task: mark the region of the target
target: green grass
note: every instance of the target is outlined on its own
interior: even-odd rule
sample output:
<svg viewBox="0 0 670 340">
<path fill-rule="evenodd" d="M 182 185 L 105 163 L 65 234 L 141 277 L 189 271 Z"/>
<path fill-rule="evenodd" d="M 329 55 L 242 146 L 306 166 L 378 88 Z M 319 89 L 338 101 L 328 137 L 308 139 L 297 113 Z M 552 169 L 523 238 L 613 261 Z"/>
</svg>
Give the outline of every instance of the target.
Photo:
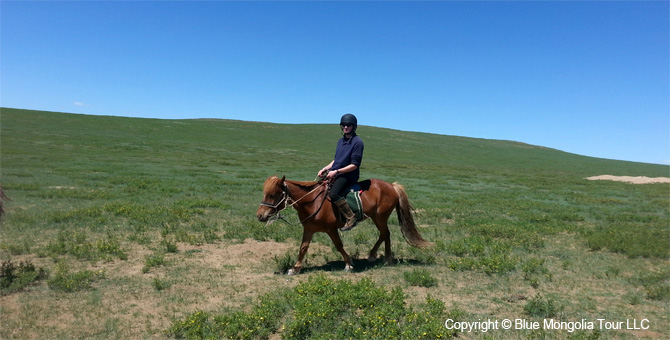
<svg viewBox="0 0 670 340">
<path fill-rule="evenodd" d="M 192 339 L 226 338 L 237 339 L 248 339 L 265 338 L 274 333 L 280 332 L 285 339 L 443 339 L 453 337 L 455 332 L 442 326 L 447 317 L 459 321 L 462 313 L 458 310 L 447 312 L 443 302 L 429 297 L 421 308 L 416 310 L 404 303 L 405 297 L 400 287 L 390 290 L 377 286 L 368 278 L 355 283 L 348 280 L 334 280 L 322 275 L 316 275 L 292 289 L 271 293 L 262 297 L 249 313 L 237 312 L 220 315 L 211 315 L 206 312 L 198 311 L 174 323 L 167 333 L 177 338 Z"/>
<path fill-rule="evenodd" d="M 437 279 L 433 277 L 429 271 L 424 269 L 415 269 L 410 272 L 405 272 L 404 275 L 405 280 L 411 285 L 413 286 L 428 287 L 432 287 L 437 285 Z"/>
<path fill-rule="evenodd" d="M 97 271 L 85 270 L 74 272 L 72 272 L 67 264 L 60 262 L 57 266 L 55 274 L 48 280 L 48 285 L 50 289 L 57 291 L 66 292 L 70 293 L 82 290 L 92 289 L 92 283 L 104 278 L 104 271 L 102 270 Z"/>
<path fill-rule="evenodd" d="M 662 271 L 639 275 L 631 281 L 640 285 L 645 288 L 644 289 L 647 298 L 653 300 L 666 301 L 670 301 L 670 271 L 665 267 Z"/>
<path fill-rule="evenodd" d="M 348 335 L 359 329 L 382 337 L 403 334 L 410 326 L 396 328 L 397 333 L 375 333 L 371 317 L 402 301 L 404 323 L 429 335 L 446 330 L 435 325 L 439 320 L 420 321 L 409 316 L 429 308 L 425 291 L 447 311 L 460 311 L 469 322 L 482 318 L 529 317 L 555 313 L 570 320 L 648 318 L 652 328 L 644 336 L 655 339 L 667 338 L 668 277 L 666 269 L 670 258 L 670 184 L 637 185 L 583 179 L 602 174 L 659 177 L 670 176 L 669 166 L 596 159 L 521 143 L 408 132 L 365 126 L 358 129 L 367 146 L 361 176 L 399 182 L 407 188 L 421 234 L 437 246 L 422 251 L 407 246 L 391 216 L 391 238 L 397 266 L 370 265 L 364 260 L 378 235 L 369 221 L 343 236 L 345 249 L 356 258 L 356 273 L 342 274 L 343 263 L 326 235 L 316 234 L 304 273 L 291 279 L 273 273 L 285 271 L 297 255 L 301 231 L 295 212 L 286 211 L 290 224 L 279 222 L 267 227 L 255 219 L 264 179 L 273 174 L 296 180 L 310 180 L 332 157 L 339 132 L 336 125 L 294 125 L 218 120 L 163 120 L 79 115 L 2 108 L 0 114 L 1 182 L 9 198 L 0 236 L 0 260 L 31 264 L 49 274 L 49 280 L 33 280 L 20 289 L 4 290 L 0 308 L 3 318 L 0 338 L 160 338 L 182 321 L 193 318 L 222 334 L 229 331 L 240 336 L 251 329 L 285 338 L 309 334 L 313 338 Z M 277 311 L 304 311 L 286 300 L 299 286 L 317 278 L 329 287 L 352 286 L 357 297 L 362 283 L 388 300 L 372 309 L 344 307 L 337 312 L 341 322 L 300 328 L 295 320 L 310 321 L 301 315 L 276 317 L 271 325 L 252 321 L 259 297 Z M 479 333 L 479 338 L 533 338 L 534 332 Z M 229 330 L 220 330 L 216 320 L 229 318 L 235 314 L 242 320 Z M 641 334 L 604 330 L 599 337 L 629 339 Z M 325 305 L 327 297 L 312 294 L 312 305 Z M 568 338 L 570 334 L 545 332 L 548 338 Z M 69 291 L 62 284 L 83 288 Z"/>
</svg>

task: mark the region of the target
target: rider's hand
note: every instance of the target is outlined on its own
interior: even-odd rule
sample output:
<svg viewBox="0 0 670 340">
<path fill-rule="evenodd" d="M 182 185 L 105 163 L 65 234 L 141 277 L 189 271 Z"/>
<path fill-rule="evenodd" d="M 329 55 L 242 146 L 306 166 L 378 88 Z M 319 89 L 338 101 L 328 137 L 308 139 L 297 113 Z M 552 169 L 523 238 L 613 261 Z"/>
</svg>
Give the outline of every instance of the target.
<svg viewBox="0 0 670 340">
<path fill-rule="evenodd" d="M 327 179 L 331 180 L 335 178 L 338 173 L 337 171 L 329 171 L 326 177 Z"/>
</svg>

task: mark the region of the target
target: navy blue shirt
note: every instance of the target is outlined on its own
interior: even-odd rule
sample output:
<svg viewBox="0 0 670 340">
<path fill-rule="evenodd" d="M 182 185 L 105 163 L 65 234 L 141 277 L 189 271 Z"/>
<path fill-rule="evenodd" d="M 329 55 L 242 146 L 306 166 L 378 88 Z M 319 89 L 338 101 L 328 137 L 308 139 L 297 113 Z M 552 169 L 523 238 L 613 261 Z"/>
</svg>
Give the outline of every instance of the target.
<svg viewBox="0 0 670 340">
<path fill-rule="evenodd" d="M 354 182 L 358 181 L 360 174 L 360 167 L 362 160 L 364 145 L 360 137 L 354 134 L 351 138 L 343 137 L 338 141 L 332 170 L 337 170 L 345 167 L 351 164 L 355 164 L 358 168 L 351 172 L 337 175 L 347 178 L 350 182 Z"/>
</svg>

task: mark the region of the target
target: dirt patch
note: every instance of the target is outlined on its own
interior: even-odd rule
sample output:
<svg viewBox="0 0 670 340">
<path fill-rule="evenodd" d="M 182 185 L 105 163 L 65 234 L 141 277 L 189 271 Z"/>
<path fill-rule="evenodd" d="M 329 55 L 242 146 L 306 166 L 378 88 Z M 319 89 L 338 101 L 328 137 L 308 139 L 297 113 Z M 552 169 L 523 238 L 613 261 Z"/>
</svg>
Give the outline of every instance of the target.
<svg viewBox="0 0 670 340">
<path fill-rule="evenodd" d="M 606 180 L 623 182 L 635 184 L 642 184 L 665 183 L 670 183 L 670 178 L 666 177 L 659 177 L 653 178 L 642 176 L 621 176 L 603 175 L 596 176 L 585 178 L 591 180 Z"/>
</svg>

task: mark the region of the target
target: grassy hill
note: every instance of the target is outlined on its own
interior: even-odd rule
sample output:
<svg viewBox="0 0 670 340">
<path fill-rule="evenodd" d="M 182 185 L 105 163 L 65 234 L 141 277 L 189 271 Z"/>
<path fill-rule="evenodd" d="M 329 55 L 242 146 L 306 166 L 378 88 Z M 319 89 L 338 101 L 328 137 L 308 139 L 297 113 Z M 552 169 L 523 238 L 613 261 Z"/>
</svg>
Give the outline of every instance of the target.
<svg viewBox="0 0 670 340">
<path fill-rule="evenodd" d="M 0 238 L 0 257 L 3 261 L 0 338 L 151 338 L 204 336 L 405 338 L 453 336 L 443 323 L 449 317 L 471 322 L 480 319 L 514 319 L 541 320 L 548 317 L 563 321 L 649 319 L 649 330 L 500 330 L 460 335 L 465 338 L 667 338 L 670 241 L 670 184 L 636 185 L 583 179 L 597 174 L 668 177 L 668 166 L 591 158 L 522 143 L 408 132 L 363 126 L 358 129 L 367 146 L 361 176 L 401 182 L 407 188 L 422 235 L 437 244 L 435 248 L 423 251 L 408 247 L 394 226 L 391 239 L 398 266 L 368 265 L 364 260 L 378 234 L 370 221 L 343 235 L 346 250 L 357 258 L 357 273 L 342 273 L 343 263 L 326 236 L 318 234 L 309 253 L 307 273 L 292 278 L 274 274 L 296 258 L 301 231 L 293 212 L 288 214 L 294 225 L 275 223 L 267 228 L 255 219 L 264 179 L 274 174 L 297 180 L 312 180 L 318 170 L 332 159 L 339 130 L 336 125 L 291 125 L 222 120 L 167 120 L 93 116 L 2 108 L 0 119 L 1 183 L 9 200 Z M 298 294 L 322 287 L 340 288 L 351 288 L 349 298 L 363 291 L 375 292 L 377 306 L 314 311 L 289 303 L 308 296 L 316 306 L 323 296 Z M 380 318 L 400 308 L 402 313 L 384 321 L 384 327 L 374 324 L 370 315 Z M 329 316 L 330 324 L 306 318 L 311 313 Z M 424 312 L 431 315 L 422 322 L 412 316 Z"/>
</svg>

